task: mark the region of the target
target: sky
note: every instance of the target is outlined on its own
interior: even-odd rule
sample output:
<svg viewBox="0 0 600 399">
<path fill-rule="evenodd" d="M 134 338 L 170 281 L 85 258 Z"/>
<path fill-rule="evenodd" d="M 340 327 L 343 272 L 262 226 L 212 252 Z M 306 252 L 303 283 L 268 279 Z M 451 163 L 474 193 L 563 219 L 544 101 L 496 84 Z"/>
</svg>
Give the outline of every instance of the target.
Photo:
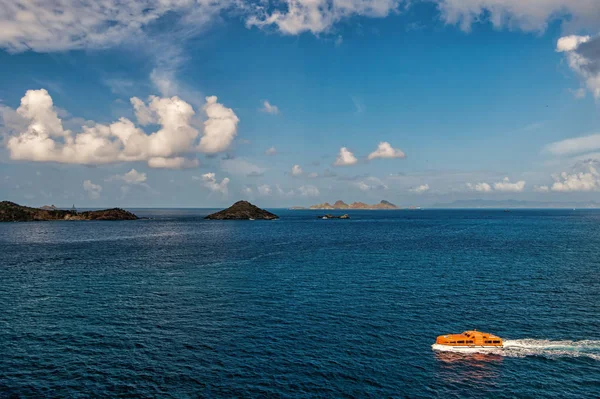
<svg viewBox="0 0 600 399">
<path fill-rule="evenodd" d="M 337 201 L 376 203 L 384 199 L 401 206 L 425 206 L 469 199 L 510 199 L 549 202 L 600 201 L 600 3 L 596 0 L 193 0 L 54 0 L 0 0 L 0 199 L 32 206 L 51 204 L 61 207 L 222 207 L 243 198 L 263 207 L 284 207 Z"/>
</svg>

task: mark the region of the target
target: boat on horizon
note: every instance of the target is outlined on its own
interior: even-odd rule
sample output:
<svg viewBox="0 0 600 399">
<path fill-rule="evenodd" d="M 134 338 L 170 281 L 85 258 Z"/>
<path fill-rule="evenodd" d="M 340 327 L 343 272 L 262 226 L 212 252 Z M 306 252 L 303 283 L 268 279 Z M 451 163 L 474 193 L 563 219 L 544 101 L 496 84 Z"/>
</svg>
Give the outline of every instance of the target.
<svg viewBox="0 0 600 399">
<path fill-rule="evenodd" d="M 452 351 L 475 352 L 491 349 L 503 349 L 503 340 L 499 337 L 490 333 L 474 330 L 470 330 L 459 334 L 451 334 L 441 335 L 437 337 L 435 344 L 432 345 L 432 349 L 438 351 Z"/>
</svg>

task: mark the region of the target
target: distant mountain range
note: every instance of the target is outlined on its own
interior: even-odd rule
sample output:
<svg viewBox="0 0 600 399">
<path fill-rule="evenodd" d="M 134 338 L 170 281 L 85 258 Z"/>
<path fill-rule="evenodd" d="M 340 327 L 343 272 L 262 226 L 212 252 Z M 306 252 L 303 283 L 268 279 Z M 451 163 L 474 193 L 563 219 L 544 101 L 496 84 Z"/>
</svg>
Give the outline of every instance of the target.
<svg viewBox="0 0 600 399">
<path fill-rule="evenodd" d="M 389 201 L 383 200 L 380 203 L 372 205 L 361 202 L 355 202 L 348 204 L 340 200 L 338 200 L 332 205 L 327 202 L 322 204 L 313 205 L 307 208 L 301 207 L 293 207 L 289 209 L 298 210 L 304 209 L 319 210 L 333 210 L 337 209 L 342 210 L 361 210 L 359 209 L 368 210 L 374 210 L 397 209 L 401 209 L 394 204 L 390 203 Z"/>
<path fill-rule="evenodd" d="M 487 200 L 478 199 L 474 200 L 459 200 L 448 203 L 440 203 L 432 205 L 431 208 L 504 208 L 544 208 L 548 209 L 565 208 L 600 208 L 600 203 L 592 201 L 586 202 L 553 202 L 533 201 L 511 200 Z"/>
</svg>

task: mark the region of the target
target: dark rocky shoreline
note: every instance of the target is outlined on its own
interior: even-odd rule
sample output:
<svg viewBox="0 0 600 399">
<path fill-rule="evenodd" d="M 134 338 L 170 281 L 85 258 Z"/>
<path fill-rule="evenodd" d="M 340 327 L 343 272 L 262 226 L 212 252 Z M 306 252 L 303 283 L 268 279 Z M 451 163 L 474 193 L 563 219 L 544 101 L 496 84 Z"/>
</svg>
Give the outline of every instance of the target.
<svg viewBox="0 0 600 399">
<path fill-rule="evenodd" d="M 78 212 L 74 210 L 47 209 L 51 207 L 45 209 L 22 206 L 9 201 L 2 201 L 0 204 L 0 222 L 18 222 L 41 221 L 74 220 L 109 220 L 113 221 L 122 220 L 138 220 L 139 218 L 134 214 L 120 208 L 115 208 L 102 210 Z"/>
<path fill-rule="evenodd" d="M 214 220 L 274 220 L 279 218 L 278 216 L 263 209 L 259 208 L 252 204 L 246 201 L 238 201 L 230 207 L 224 210 L 212 214 L 205 217 L 205 219 Z"/>
</svg>

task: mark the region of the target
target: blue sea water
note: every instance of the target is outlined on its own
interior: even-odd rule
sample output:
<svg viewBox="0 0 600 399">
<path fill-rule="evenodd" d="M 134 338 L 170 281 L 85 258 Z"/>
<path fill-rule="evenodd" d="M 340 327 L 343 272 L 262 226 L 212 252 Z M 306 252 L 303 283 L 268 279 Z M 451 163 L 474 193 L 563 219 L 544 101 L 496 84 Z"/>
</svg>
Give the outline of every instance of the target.
<svg viewBox="0 0 600 399">
<path fill-rule="evenodd" d="M 277 221 L 204 221 L 210 210 L 137 210 L 136 214 L 153 219 L 128 222 L 45 222 L 0 224 L 0 397 L 171 397 L 176 398 L 219 397 L 526 398 L 600 398 L 600 210 L 515 210 L 509 213 L 496 210 L 353 211 L 350 220 L 318 220 L 314 211 L 275 210 L 282 218 Z M 437 335 L 474 328 L 492 332 L 506 339 L 511 347 L 491 354 L 434 353 L 430 347 Z"/>
</svg>

